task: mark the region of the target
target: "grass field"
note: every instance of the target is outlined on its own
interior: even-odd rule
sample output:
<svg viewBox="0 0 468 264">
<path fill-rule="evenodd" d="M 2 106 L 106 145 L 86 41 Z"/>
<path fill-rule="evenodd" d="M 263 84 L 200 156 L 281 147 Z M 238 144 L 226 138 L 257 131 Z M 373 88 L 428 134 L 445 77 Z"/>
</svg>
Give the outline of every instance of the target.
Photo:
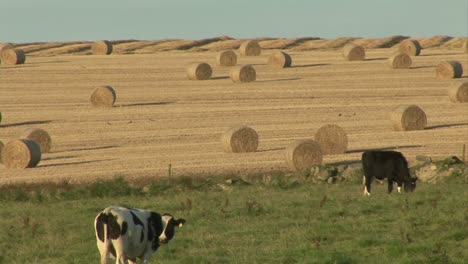
<svg viewBox="0 0 468 264">
<path fill-rule="evenodd" d="M 219 179 L 195 179 L 185 178 L 160 180 L 146 183 L 144 188 L 129 184 L 122 179 L 82 186 L 69 185 L 3 188 L 0 193 L 0 263 L 99 263 L 99 256 L 95 241 L 93 225 L 94 217 L 105 207 L 116 204 L 151 209 L 158 212 L 168 212 L 187 220 L 187 224 L 176 232 L 176 236 L 168 245 L 162 246 L 153 258 L 153 263 L 412 263 L 465 263 L 468 258 L 468 233 L 467 182 L 461 178 L 451 177 L 447 182 L 436 184 L 420 184 L 413 194 L 387 194 L 385 185 L 376 185 L 371 197 L 362 196 L 360 184 L 347 182 L 332 185 L 311 183 L 305 177 L 288 185 L 288 178 L 281 174 L 272 175 L 274 180 L 267 184 L 259 178 L 249 184 L 237 180 L 231 186 Z"/>
</svg>

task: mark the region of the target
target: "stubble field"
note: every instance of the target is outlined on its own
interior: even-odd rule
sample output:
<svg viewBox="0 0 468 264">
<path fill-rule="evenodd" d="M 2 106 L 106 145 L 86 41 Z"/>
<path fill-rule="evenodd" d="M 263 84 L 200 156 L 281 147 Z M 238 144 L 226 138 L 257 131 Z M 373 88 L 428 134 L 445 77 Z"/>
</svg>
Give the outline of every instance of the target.
<svg viewBox="0 0 468 264">
<path fill-rule="evenodd" d="M 297 139 L 313 138 L 317 129 L 326 124 L 337 124 L 347 131 L 349 142 L 348 152 L 342 155 L 324 156 L 324 163 L 352 162 L 359 160 L 363 149 L 398 149 L 411 161 L 418 153 L 440 158 L 450 155 L 461 155 L 462 145 L 468 143 L 468 107 L 464 104 L 451 103 L 447 95 L 447 88 L 460 80 L 436 80 L 435 65 L 444 60 L 458 60 L 468 70 L 468 56 L 460 50 L 437 48 L 423 50 L 422 56 L 413 57 L 412 69 L 406 70 L 391 70 L 386 60 L 396 48 L 366 49 L 366 61 L 348 62 L 341 57 L 341 50 L 290 51 L 294 67 L 280 70 L 265 64 L 272 50 L 264 50 L 260 57 L 239 57 L 239 64 L 252 64 L 257 72 L 257 82 L 235 85 L 229 78 L 229 68 L 215 66 L 215 52 L 166 51 L 149 54 L 117 54 L 108 56 L 62 55 L 49 57 L 29 56 L 25 65 L 0 67 L 0 104 L 3 120 L 0 129 L 0 140 L 6 142 L 17 137 L 28 128 L 42 128 L 49 132 L 53 141 L 52 152 L 44 155 L 37 168 L 22 170 L 7 170 L 0 166 L 0 184 L 19 182 L 55 181 L 86 182 L 118 176 L 128 178 L 167 176 L 170 166 L 172 175 L 207 175 L 275 170 L 286 170 L 284 154 L 286 145 Z M 220 137 L 227 128 L 239 124 L 249 125 L 258 132 L 260 139 L 259 149 L 256 153 L 230 154 L 223 152 Z M 417 104 L 427 113 L 428 125 L 424 131 L 394 132 L 389 117 L 392 110 L 402 104 Z M 103 85 L 111 85 L 117 92 L 116 106 L 111 109 L 95 109 L 90 106 L 89 97 L 94 88 Z M 189 81 L 184 71 L 189 63 L 198 61 L 208 62 L 213 68 L 213 79 L 205 81 Z"/>
</svg>

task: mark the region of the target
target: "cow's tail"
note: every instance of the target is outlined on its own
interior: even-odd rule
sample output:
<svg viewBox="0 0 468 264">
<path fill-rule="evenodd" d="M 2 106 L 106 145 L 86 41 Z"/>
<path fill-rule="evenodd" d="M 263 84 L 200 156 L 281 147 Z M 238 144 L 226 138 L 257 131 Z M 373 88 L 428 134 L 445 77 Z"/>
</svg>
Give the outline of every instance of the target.
<svg viewBox="0 0 468 264">
<path fill-rule="evenodd" d="M 104 251 L 102 255 L 101 253 L 101 264 L 107 264 L 107 260 L 109 255 L 110 245 L 110 241 L 108 236 L 109 232 L 108 227 L 108 219 L 111 208 L 106 208 L 103 212 L 104 215 L 106 216 L 105 219 L 103 227 L 104 237 Z"/>
</svg>

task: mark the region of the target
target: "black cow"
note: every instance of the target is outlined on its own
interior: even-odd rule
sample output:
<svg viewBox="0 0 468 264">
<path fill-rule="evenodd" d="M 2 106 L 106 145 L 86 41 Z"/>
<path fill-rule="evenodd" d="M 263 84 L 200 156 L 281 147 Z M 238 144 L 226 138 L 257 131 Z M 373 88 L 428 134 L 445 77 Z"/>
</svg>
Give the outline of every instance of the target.
<svg viewBox="0 0 468 264">
<path fill-rule="evenodd" d="M 173 215 L 156 213 L 148 210 L 111 206 L 99 213 L 95 219 L 95 227 L 97 243 L 98 248 L 101 255 L 101 264 L 106 264 L 109 253 L 116 259 L 117 263 L 127 263 L 127 259 L 131 263 L 136 263 L 137 258 L 143 259 L 143 263 L 149 263 L 149 260 L 156 251 L 161 243 L 166 244 L 174 237 L 175 227 L 180 227 L 185 223 L 185 219 L 174 219 Z"/>
<path fill-rule="evenodd" d="M 409 171 L 407 162 L 404 156 L 400 152 L 392 151 L 367 151 L 362 154 L 362 162 L 364 173 L 363 179 L 364 191 L 364 195 L 370 195 L 372 178 L 374 177 L 379 180 L 388 179 L 388 193 L 391 193 L 393 189 L 393 183 L 396 182 L 398 187 L 398 192 L 401 192 L 401 187 L 404 187 L 405 192 L 412 192 L 416 187 L 416 177 L 411 177 Z"/>
</svg>

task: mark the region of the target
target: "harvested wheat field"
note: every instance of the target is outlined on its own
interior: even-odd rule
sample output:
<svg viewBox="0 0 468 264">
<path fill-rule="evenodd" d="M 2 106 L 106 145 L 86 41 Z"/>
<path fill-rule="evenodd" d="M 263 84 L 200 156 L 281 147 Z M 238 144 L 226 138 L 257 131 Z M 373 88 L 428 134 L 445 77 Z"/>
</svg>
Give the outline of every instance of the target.
<svg viewBox="0 0 468 264">
<path fill-rule="evenodd" d="M 324 49 L 327 40 L 316 39 L 285 41 L 285 46 L 273 43 L 272 39 L 261 40 L 262 51 L 259 57 L 238 57 L 238 64 L 254 66 L 257 75 L 255 83 L 233 83 L 229 78 L 229 67 L 214 66 L 211 80 L 196 82 L 187 79 L 186 68 L 191 63 L 201 61 L 216 66 L 216 54 L 223 49 L 237 49 L 243 41 L 229 39 L 175 43 L 171 40 L 161 41 L 125 41 L 113 43 L 115 52 L 108 56 L 89 56 L 91 43 L 34 44 L 16 44 L 29 56 L 25 65 L 0 65 L 0 108 L 3 118 L 0 128 L 0 141 L 7 142 L 19 138 L 26 129 L 39 128 L 48 132 L 54 143 L 50 153 L 44 153 L 36 169 L 10 170 L 0 164 L 0 184 L 20 182 L 57 181 L 84 182 L 119 176 L 128 178 L 168 176 L 170 166 L 172 175 L 214 175 L 240 172 L 245 173 L 274 170 L 288 170 L 285 159 L 286 147 L 296 140 L 312 139 L 319 128 L 328 124 L 336 124 L 346 131 L 348 138 L 347 153 L 323 156 L 323 163 L 343 163 L 359 161 L 362 151 L 370 149 L 400 150 L 411 162 L 420 154 L 438 157 L 461 154 L 463 144 L 468 144 L 468 103 L 452 103 L 448 96 L 448 88 L 453 86 L 455 80 L 438 80 L 434 70 L 441 61 L 460 61 L 463 68 L 468 69 L 468 58 L 462 49 L 449 46 L 455 40 L 446 40 L 445 45 L 423 49 L 420 56 L 414 58 L 410 69 L 395 70 L 388 67 L 387 60 L 398 48 L 398 41 L 389 48 L 376 48 L 378 40 L 358 40 L 366 49 L 366 59 L 362 61 L 343 61 L 341 47 L 352 39 L 329 41 L 333 46 Z M 224 153 L 221 138 L 223 132 L 236 125 L 246 125 L 258 132 L 259 142 L 257 153 Z M 401 105 L 416 105 L 423 109 L 427 117 L 427 124 L 424 130 L 410 131 L 394 131 L 390 117 L 393 110 Z M 119 93 L 113 108 L 93 108 L 89 102 L 89 96 L 95 88 L 102 86 L 111 86 Z M 294 61 L 292 67 L 284 69 L 273 68 L 266 64 L 274 50 L 264 48 L 267 44 L 286 51 Z M 462 79 L 468 77 L 465 69 Z M 424 48 L 427 41 L 420 40 Z"/>
</svg>

